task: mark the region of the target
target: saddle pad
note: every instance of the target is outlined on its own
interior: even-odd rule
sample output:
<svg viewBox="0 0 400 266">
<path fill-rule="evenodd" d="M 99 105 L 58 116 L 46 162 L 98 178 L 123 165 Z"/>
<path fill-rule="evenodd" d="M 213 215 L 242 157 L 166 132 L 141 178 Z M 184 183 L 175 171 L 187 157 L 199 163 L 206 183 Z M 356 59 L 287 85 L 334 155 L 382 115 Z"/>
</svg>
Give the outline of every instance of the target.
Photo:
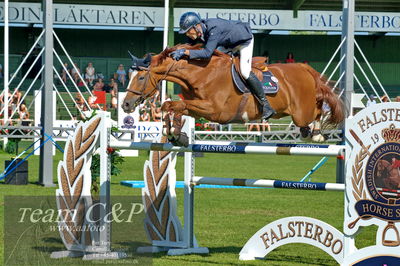
<svg viewBox="0 0 400 266">
<path fill-rule="evenodd" d="M 272 72 L 268 70 L 269 71 L 262 72 L 263 74 L 263 78 L 262 83 L 265 95 L 266 94 L 273 94 L 277 93 L 279 89 L 278 80 L 275 76 L 273 76 Z M 243 93 L 250 93 L 249 89 L 245 86 L 247 85 L 240 75 L 236 70 L 234 64 L 232 64 L 231 71 L 233 79 L 234 82 L 239 91 Z"/>
</svg>

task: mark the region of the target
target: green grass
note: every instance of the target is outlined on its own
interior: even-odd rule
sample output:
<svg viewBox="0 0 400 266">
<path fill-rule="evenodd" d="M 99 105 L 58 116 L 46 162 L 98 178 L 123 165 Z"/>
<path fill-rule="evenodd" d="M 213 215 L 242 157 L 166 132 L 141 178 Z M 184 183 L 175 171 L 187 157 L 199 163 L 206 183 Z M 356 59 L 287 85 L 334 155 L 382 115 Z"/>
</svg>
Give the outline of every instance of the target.
<svg viewBox="0 0 400 266">
<path fill-rule="evenodd" d="M 253 234 L 265 225 L 275 220 L 289 216 L 307 216 L 322 220 L 342 231 L 344 210 L 343 205 L 344 195 L 340 192 L 306 191 L 269 189 L 197 189 L 195 195 L 195 233 L 200 245 L 210 248 L 210 255 L 191 255 L 175 257 L 169 257 L 163 253 L 154 255 L 154 265 L 259 265 L 263 264 L 272 265 L 336 265 L 335 261 L 321 250 L 308 245 L 292 244 L 281 247 L 270 253 L 265 261 L 252 261 L 244 262 L 237 259 L 241 248 Z M 204 157 L 196 158 L 196 175 L 222 177 L 280 179 L 298 181 L 319 161 L 319 157 L 302 157 L 259 155 L 231 155 L 205 154 Z M 29 160 L 29 185 L 23 186 L 17 186 L 0 184 L 0 239 L 4 238 L 4 196 L 9 195 L 26 196 L 55 195 L 55 187 L 48 188 L 37 185 L 39 160 L 38 156 L 32 156 Z M 140 157 L 125 158 L 125 163 L 121 166 L 122 173 L 118 176 L 112 178 L 111 195 L 141 196 L 140 190 L 121 186 L 119 181 L 126 180 L 142 180 L 143 163 L 147 158 L 147 152 L 140 152 Z M 312 181 L 319 182 L 335 182 L 335 170 L 336 158 L 330 158 L 324 166 L 315 173 Z M 361 247 L 373 244 L 374 240 L 374 228 L 367 228 L 358 237 L 357 246 Z M 183 189 L 177 189 L 178 207 L 178 215 L 183 218 Z M 82 265 L 87 263 L 78 258 L 73 259 L 65 259 L 59 262 L 65 265 Z M 178 157 L 177 168 L 177 175 L 179 180 L 183 180 L 183 157 Z M 61 158 L 62 154 L 58 152 L 54 158 L 54 180 L 56 183 L 56 166 Z M 3 262 L 4 252 L 4 245 L 0 246 L 0 261 Z M 9 159 L 10 155 L 0 152 L 1 161 Z M 4 165 L 0 165 L 0 170 L 3 171 Z"/>
</svg>

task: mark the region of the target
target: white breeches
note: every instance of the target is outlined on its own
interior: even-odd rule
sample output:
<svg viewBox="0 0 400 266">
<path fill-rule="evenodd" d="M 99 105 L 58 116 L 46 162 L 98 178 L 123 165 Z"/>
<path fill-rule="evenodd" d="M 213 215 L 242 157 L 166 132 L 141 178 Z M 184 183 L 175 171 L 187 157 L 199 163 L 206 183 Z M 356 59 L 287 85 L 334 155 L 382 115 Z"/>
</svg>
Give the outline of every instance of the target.
<svg viewBox="0 0 400 266">
<path fill-rule="evenodd" d="M 239 45 L 231 49 L 227 49 L 223 47 L 218 47 L 218 49 L 222 52 L 226 53 L 230 51 L 235 52 L 239 52 L 240 54 L 240 65 L 241 75 L 247 80 L 249 76 L 251 71 L 251 66 L 253 53 L 254 39 L 253 37 L 250 42 L 248 44 L 244 45 Z"/>
</svg>

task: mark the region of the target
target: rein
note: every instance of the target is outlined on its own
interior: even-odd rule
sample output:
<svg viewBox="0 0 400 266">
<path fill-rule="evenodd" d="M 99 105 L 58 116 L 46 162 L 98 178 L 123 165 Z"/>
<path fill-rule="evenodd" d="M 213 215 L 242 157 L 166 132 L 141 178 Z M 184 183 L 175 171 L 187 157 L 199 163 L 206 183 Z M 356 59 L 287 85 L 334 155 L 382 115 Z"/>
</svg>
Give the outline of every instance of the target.
<svg viewBox="0 0 400 266">
<path fill-rule="evenodd" d="M 149 95 L 153 94 L 154 91 L 158 89 L 156 85 L 153 90 L 152 89 L 149 93 L 143 94 L 143 93 L 145 90 L 150 79 L 150 69 L 148 68 L 144 68 L 142 69 L 147 71 L 147 74 L 145 82 L 143 88 L 139 91 L 134 90 L 130 89 L 127 89 L 127 91 L 140 96 L 139 97 L 138 102 L 140 103 L 144 102 L 144 101 Z M 169 67 L 162 78 L 159 80 L 164 80 L 167 76 L 174 65 L 175 65 L 176 61 L 174 59 L 174 61 Z"/>
</svg>

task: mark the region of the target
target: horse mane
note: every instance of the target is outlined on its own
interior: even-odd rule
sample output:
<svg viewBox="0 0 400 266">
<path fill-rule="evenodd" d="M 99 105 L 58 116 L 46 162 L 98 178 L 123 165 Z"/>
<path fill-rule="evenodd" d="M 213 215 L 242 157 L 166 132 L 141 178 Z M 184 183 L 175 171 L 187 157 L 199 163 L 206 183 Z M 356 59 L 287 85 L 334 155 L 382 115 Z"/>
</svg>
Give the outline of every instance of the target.
<svg viewBox="0 0 400 266">
<path fill-rule="evenodd" d="M 169 57 L 170 53 L 176 50 L 180 49 L 201 50 L 203 45 L 200 43 L 195 45 L 187 44 L 178 44 L 172 47 L 166 47 L 160 54 L 153 56 L 151 62 L 151 66 L 157 66 L 163 63 L 164 60 Z M 222 56 L 227 56 L 226 54 L 218 50 L 214 50 L 213 55 L 221 57 Z"/>
</svg>

